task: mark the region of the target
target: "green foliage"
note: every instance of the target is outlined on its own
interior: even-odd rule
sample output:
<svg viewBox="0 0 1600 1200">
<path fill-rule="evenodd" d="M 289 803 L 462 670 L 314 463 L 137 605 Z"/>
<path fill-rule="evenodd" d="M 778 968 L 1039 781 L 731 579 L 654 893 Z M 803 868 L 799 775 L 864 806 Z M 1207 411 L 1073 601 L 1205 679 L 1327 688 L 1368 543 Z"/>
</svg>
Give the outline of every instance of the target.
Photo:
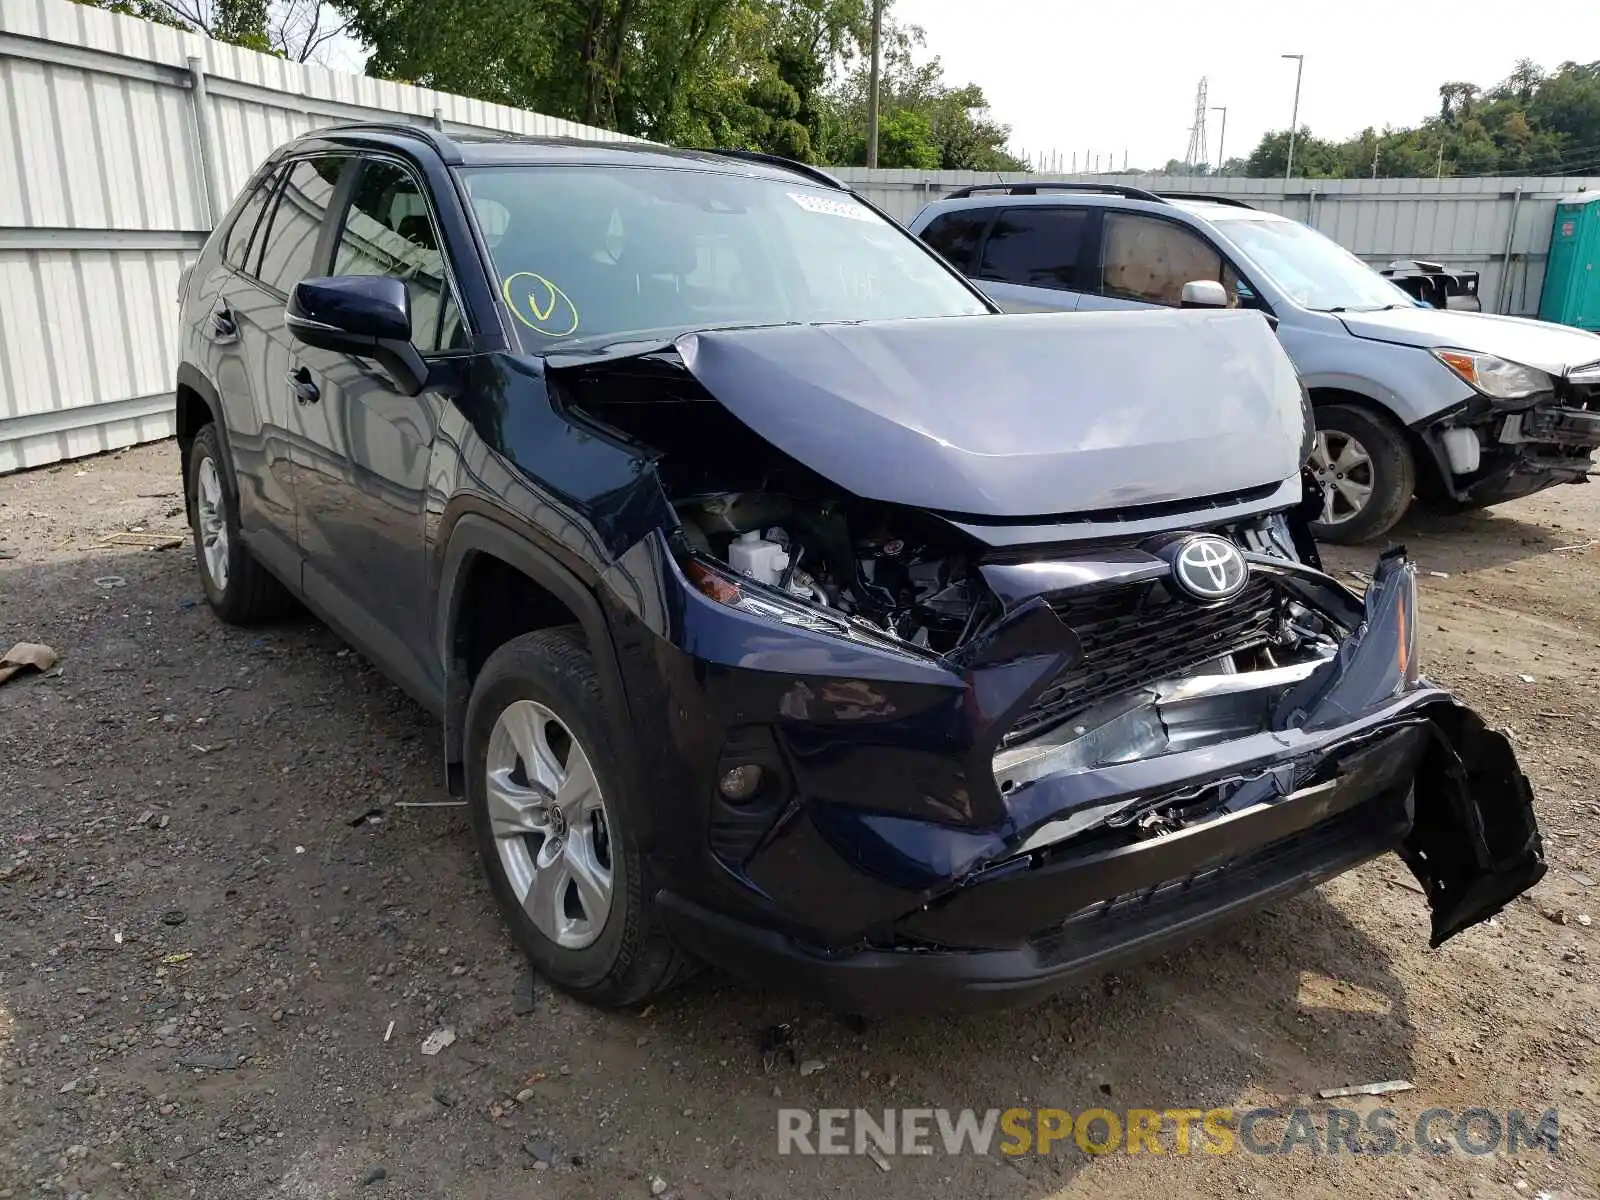
<svg viewBox="0 0 1600 1200">
<path fill-rule="evenodd" d="M 147 20 L 173 28 L 188 30 L 192 27 L 180 19 L 160 0 L 77 0 L 78 3 L 119 14 Z"/>
<path fill-rule="evenodd" d="M 975 83 L 955 88 L 945 82 L 939 58 L 918 63 L 916 53 L 924 43 L 921 29 L 884 21 L 880 97 L 879 166 L 920 166 L 931 161 L 919 142 L 924 141 L 935 150 L 929 169 L 965 169 L 991 171 L 1026 170 L 1026 165 L 1005 150 L 1010 128 L 991 119 L 983 92 Z M 826 98 L 831 111 L 823 151 L 824 161 L 846 165 L 866 164 L 866 117 L 871 63 L 864 59 L 845 72 Z M 887 139 L 892 124 L 897 134 L 895 154 L 915 161 L 891 162 Z M 915 114 L 919 121 L 895 121 L 899 113 Z"/>
<path fill-rule="evenodd" d="M 871 0 L 337 0 L 355 35 L 370 48 L 369 73 L 526 108 L 669 143 L 759 150 L 808 161 L 864 163 Z M 922 35 L 887 21 L 880 112 L 880 162 L 911 166 L 1015 170 L 1023 165 L 1004 151 L 1008 129 L 989 118 L 980 88 L 947 86 L 937 59 L 918 64 L 912 54 Z"/>
<path fill-rule="evenodd" d="M 1486 91 L 1471 82 L 1454 81 L 1441 84 L 1439 113 L 1414 128 L 1367 130 L 1342 142 L 1328 142 L 1302 127 L 1295 140 L 1294 174 L 1310 177 L 1371 177 L 1413 177 L 1438 175 L 1585 173 L 1600 170 L 1600 63 L 1564 63 L 1551 75 L 1524 58 L 1503 82 Z M 1288 131 L 1273 131 L 1266 134 L 1244 163 L 1241 173 L 1255 177 L 1283 176 L 1287 154 Z"/>
</svg>

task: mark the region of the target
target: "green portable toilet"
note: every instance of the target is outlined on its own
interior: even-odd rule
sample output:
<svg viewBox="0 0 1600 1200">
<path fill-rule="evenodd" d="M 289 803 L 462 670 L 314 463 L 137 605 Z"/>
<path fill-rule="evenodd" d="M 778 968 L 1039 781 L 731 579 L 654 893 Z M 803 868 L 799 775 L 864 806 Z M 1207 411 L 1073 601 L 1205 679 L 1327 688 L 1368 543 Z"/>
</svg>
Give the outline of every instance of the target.
<svg viewBox="0 0 1600 1200">
<path fill-rule="evenodd" d="M 1582 192 L 1562 197 L 1557 204 L 1539 311 L 1540 319 L 1600 332 L 1600 192 Z"/>
</svg>

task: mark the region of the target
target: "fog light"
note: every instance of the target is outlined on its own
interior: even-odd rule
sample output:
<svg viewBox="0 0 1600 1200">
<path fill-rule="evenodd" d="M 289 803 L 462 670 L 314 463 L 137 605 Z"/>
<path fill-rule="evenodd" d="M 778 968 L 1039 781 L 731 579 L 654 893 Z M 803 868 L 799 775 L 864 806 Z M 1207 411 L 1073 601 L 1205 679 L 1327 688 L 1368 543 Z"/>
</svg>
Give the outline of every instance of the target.
<svg viewBox="0 0 1600 1200">
<path fill-rule="evenodd" d="M 763 777 L 762 767 L 752 764 L 747 764 L 734 767 L 723 773 L 719 781 L 719 790 L 726 799 L 736 802 L 744 802 L 754 797 L 761 785 Z"/>
</svg>

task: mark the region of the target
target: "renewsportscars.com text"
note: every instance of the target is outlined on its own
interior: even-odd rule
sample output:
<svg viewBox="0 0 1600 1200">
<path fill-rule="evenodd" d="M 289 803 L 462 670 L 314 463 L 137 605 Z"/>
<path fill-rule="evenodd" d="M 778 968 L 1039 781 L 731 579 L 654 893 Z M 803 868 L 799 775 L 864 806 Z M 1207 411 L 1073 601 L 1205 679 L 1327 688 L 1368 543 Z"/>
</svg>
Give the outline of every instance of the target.
<svg viewBox="0 0 1600 1200">
<path fill-rule="evenodd" d="M 1337 1107 L 1255 1108 L 1089 1109 L 1075 1113 L 1061 1108 L 1015 1108 L 1004 1109 L 778 1109 L 778 1153 L 809 1155 L 1048 1154 L 1074 1146 L 1087 1154 L 1239 1154 L 1485 1155 L 1501 1151 L 1559 1153 L 1558 1111 L 1552 1108 L 1536 1114 L 1513 1110 L 1429 1108 L 1408 1121 L 1388 1107 L 1363 1112 Z"/>
</svg>

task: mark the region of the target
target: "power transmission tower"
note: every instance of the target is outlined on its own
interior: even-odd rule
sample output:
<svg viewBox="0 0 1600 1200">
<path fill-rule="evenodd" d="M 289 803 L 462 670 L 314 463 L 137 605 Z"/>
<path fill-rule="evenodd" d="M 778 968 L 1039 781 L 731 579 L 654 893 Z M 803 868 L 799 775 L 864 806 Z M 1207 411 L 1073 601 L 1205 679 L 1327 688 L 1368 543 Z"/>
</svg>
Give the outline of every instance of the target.
<svg viewBox="0 0 1600 1200">
<path fill-rule="evenodd" d="M 1189 145 L 1185 157 L 1185 165 L 1191 169 L 1198 164 L 1206 161 L 1208 153 L 1208 142 L 1206 128 L 1206 116 L 1208 109 L 1208 81 L 1206 77 L 1202 77 L 1199 82 L 1196 95 L 1194 122 L 1190 129 Z"/>
</svg>

